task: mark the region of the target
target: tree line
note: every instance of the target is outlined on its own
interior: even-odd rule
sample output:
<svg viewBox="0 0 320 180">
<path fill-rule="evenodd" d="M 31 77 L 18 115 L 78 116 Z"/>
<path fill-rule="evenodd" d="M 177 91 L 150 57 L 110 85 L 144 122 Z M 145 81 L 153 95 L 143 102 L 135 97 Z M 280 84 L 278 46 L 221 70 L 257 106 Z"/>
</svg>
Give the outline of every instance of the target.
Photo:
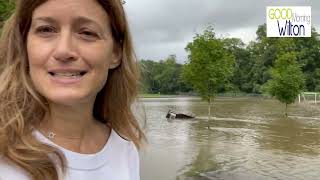
<svg viewBox="0 0 320 180">
<path fill-rule="evenodd" d="M 159 61 L 142 59 L 139 64 L 142 68 L 142 92 L 148 93 L 177 94 L 195 92 L 195 86 L 191 84 L 186 77 L 184 69 L 188 69 L 188 62 L 191 56 L 205 56 L 204 54 L 190 53 L 192 48 L 197 49 L 202 49 L 209 52 L 204 59 L 209 60 L 219 59 L 216 64 L 210 67 L 203 66 L 202 69 L 203 74 L 197 74 L 201 77 L 196 76 L 192 78 L 206 78 L 210 81 L 212 86 L 220 86 L 215 89 L 216 93 L 235 92 L 253 93 L 258 94 L 265 93 L 268 89 L 267 84 L 272 85 L 268 81 L 272 79 L 272 71 L 274 75 L 276 71 L 271 69 L 276 65 L 276 61 L 281 56 L 285 54 L 285 59 L 294 59 L 294 61 L 287 63 L 295 63 L 302 70 L 304 82 L 303 91 L 320 91 L 320 37 L 318 32 L 312 27 L 312 36 L 308 38 L 270 38 L 266 37 L 266 24 L 258 26 L 256 31 L 257 39 L 246 45 L 240 38 L 217 38 L 213 28 L 209 27 L 201 34 L 196 34 L 194 40 L 186 45 L 186 50 L 189 54 L 185 64 L 177 63 L 176 55 L 171 55 L 167 58 Z M 196 45 L 197 38 L 211 38 L 214 45 L 212 45 L 216 50 L 212 51 L 200 43 Z M 223 63 L 231 62 L 230 69 L 221 69 Z M 205 75 L 204 69 L 211 68 L 211 73 Z M 218 70 L 224 72 L 228 71 L 228 76 L 224 77 L 223 73 L 219 74 Z M 225 81 L 224 83 L 213 83 L 218 80 Z M 217 77 L 217 79 L 210 79 L 210 76 Z M 223 61 L 227 58 L 232 59 L 229 61 Z M 293 73 L 287 78 L 293 78 Z M 291 53 L 288 58 L 286 53 Z M 197 66 L 201 66 L 201 62 L 199 62 Z"/>
</svg>

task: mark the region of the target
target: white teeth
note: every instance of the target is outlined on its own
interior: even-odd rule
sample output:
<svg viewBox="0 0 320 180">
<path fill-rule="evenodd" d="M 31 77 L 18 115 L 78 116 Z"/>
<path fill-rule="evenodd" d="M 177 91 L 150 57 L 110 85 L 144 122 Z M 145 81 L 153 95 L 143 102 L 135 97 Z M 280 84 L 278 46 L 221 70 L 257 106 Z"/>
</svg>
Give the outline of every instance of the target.
<svg viewBox="0 0 320 180">
<path fill-rule="evenodd" d="M 74 77 L 81 76 L 81 73 L 80 72 L 76 73 L 71 73 L 67 72 L 65 73 L 53 73 L 54 76 L 59 76 L 70 77 Z"/>
</svg>

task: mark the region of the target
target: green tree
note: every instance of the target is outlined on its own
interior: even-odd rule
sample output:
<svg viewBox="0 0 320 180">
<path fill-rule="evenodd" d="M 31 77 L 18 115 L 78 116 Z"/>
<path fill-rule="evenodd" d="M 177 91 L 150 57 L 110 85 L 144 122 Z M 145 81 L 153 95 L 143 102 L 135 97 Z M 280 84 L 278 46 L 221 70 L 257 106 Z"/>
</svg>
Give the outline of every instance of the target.
<svg viewBox="0 0 320 180">
<path fill-rule="evenodd" d="M 264 24 L 259 26 L 256 32 L 257 36 L 256 41 L 252 42 L 247 46 L 247 50 L 251 55 L 250 59 L 254 61 L 252 67 L 248 72 L 248 78 L 246 83 L 244 83 L 246 88 L 246 92 L 261 93 L 261 86 L 268 81 L 271 77 L 269 69 L 272 67 L 278 57 L 284 52 L 289 52 L 293 51 L 296 53 L 297 63 L 301 66 L 302 70 L 305 75 L 306 79 L 306 89 L 309 91 L 316 91 L 320 89 L 320 82 L 318 70 L 320 67 L 320 50 L 319 52 L 320 42 L 319 35 L 314 28 L 312 28 L 311 37 L 307 38 L 270 38 L 266 37 L 266 25 Z"/>
<path fill-rule="evenodd" d="M 177 69 L 176 56 L 174 55 L 170 55 L 165 61 L 161 62 L 161 69 L 158 74 L 155 75 L 155 80 L 161 85 L 159 91 L 166 94 L 171 94 L 169 93 L 175 94 L 176 92 L 174 91 L 178 90 L 177 84 L 178 86 L 178 81 L 179 75 Z"/>
<path fill-rule="evenodd" d="M 245 44 L 243 43 L 241 39 L 235 38 L 227 38 L 223 40 L 225 45 L 225 47 L 235 58 L 235 68 L 234 73 L 231 79 L 232 85 L 231 89 L 235 92 L 241 91 L 242 92 L 250 92 L 247 87 L 247 82 L 249 78 L 248 73 L 252 67 L 254 63 L 253 59 L 251 57 L 250 59 L 250 54 L 248 50 L 245 48 Z"/>
<path fill-rule="evenodd" d="M 155 62 L 150 60 L 143 60 L 143 59 L 139 61 L 139 65 L 141 70 L 141 76 L 142 74 L 141 83 L 142 83 L 141 86 L 142 89 L 140 90 L 144 93 L 150 93 L 152 91 L 153 83 L 152 73 L 154 65 Z"/>
<path fill-rule="evenodd" d="M 208 27 L 208 28 L 204 30 L 203 34 L 198 34 L 194 37 L 193 42 L 188 43 L 186 50 L 188 53 L 188 59 L 185 64 L 183 70 L 182 76 L 186 82 L 191 84 L 194 90 L 198 92 L 202 98 L 208 102 L 208 115 L 210 121 L 211 113 L 211 108 L 215 95 L 219 89 L 222 89 L 229 85 L 229 80 L 233 74 L 234 66 L 234 57 L 225 47 L 223 40 L 216 38 L 212 27 Z"/>
<path fill-rule="evenodd" d="M 2 27 L 4 21 L 8 18 L 15 6 L 13 1 L 9 0 L 0 0 L 0 26 Z"/>
<path fill-rule="evenodd" d="M 255 42 L 251 42 L 247 48 L 247 50 L 250 54 L 250 58 L 253 62 L 251 66 L 251 68 L 248 72 L 248 77 L 246 85 L 247 89 L 253 93 L 262 93 L 262 85 L 266 83 L 270 78 L 270 75 L 269 70 L 272 66 L 277 56 L 277 49 L 275 46 L 276 41 L 277 43 L 278 38 L 270 38 L 266 37 L 266 24 L 262 24 L 264 25 L 259 25 L 257 30 L 256 32 L 257 38 Z"/>
<path fill-rule="evenodd" d="M 272 96 L 276 98 L 281 102 L 285 104 L 285 114 L 287 118 L 287 108 L 288 104 L 294 103 L 296 99 L 300 92 L 304 89 L 305 83 L 305 78 L 300 66 L 298 65 L 297 60 L 296 53 L 292 52 L 287 52 L 282 54 L 277 58 L 275 62 L 275 66 L 271 70 L 271 79 L 266 83 L 265 88 L 268 93 Z"/>
<path fill-rule="evenodd" d="M 296 51 L 298 52 L 297 57 L 297 59 L 298 63 L 302 66 L 302 69 L 306 77 L 306 89 L 309 91 L 320 91 L 320 77 L 318 72 L 320 68 L 320 34 L 316 32 L 315 28 L 312 28 L 311 35 L 311 37 L 307 38 L 293 38 L 296 45 Z"/>
<path fill-rule="evenodd" d="M 142 70 L 142 87 L 143 92 L 148 93 L 153 93 L 172 94 L 176 94 L 185 92 L 189 92 L 193 89 L 181 80 L 181 75 L 182 65 L 177 63 L 175 55 L 170 55 L 167 59 L 163 61 L 157 62 L 150 60 L 141 60 L 139 64 Z"/>
</svg>

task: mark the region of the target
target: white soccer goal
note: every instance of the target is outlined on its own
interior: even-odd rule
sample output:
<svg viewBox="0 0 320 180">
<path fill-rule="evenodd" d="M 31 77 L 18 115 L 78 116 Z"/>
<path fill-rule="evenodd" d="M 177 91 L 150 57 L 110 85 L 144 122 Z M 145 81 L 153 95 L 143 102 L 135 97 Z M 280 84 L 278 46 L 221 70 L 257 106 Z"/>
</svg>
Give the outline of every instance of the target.
<svg viewBox="0 0 320 180">
<path fill-rule="evenodd" d="M 320 93 L 316 92 L 302 92 L 298 97 L 299 103 L 304 102 L 317 104 L 317 103 L 320 99 Z"/>
</svg>

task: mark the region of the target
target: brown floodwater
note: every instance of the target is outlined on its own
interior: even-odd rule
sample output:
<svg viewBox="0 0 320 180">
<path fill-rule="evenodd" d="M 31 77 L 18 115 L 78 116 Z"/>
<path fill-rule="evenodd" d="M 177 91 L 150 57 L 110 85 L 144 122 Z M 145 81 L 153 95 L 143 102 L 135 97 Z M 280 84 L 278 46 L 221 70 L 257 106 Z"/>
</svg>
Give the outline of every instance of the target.
<svg viewBox="0 0 320 180">
<path fill-rule="evenodd" d="M 284 117 L 284 105 L 275 100 L 257 97 L 243 98 L 216 98 L 212 109 L 213 115 L 211 120 L 207 121 L 207 103 L 202 101 L 198 98 L 187 98 L 145 98 L 141 100 L 146 112 L 147 126 L 146 132 L 149 142 L 148 146 L 141 152 L 141 180 L 218 180 L 283 179 L 320 179 L 320 105 L 310 103 L 296 103 L 288 107 L 288 118 Z M 191 112 L 197 115 L 197 118 L 189 120 L 168 120 L 164 117 L 169 109 L 186 112 Z"/>
</svg>

